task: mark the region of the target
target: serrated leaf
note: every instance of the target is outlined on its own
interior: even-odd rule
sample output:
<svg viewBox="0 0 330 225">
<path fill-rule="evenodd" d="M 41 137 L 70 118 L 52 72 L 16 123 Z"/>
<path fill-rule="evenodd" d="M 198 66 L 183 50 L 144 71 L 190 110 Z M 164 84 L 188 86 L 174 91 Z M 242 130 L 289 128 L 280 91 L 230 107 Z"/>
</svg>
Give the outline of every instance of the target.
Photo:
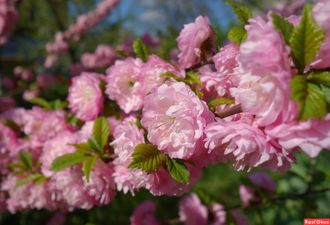
<svg viewBox="0 0 330 225">
<path fill-rule="evenodd" d="M 132 156 L 132 162 L 129 164 L 129 168 L 135 168 L 140 169 L 148 173 L 157 171 L 160 167 L 162 164 L 163 158 L 163 154 L 159 151 L 155 145 L 149 144 L 138 144 L 135 148 L 133 153 Z"/>
<path fill-rule="evenodd" d="M 35 105 L 41 106 L 41 107 L 45 109 L 50 110 L 52 109 L 52 105 L 46 100 L 42 98 L 39 97 L 29 100 L 29 102 Z"/>
<path fill-rule="evenodd" d="M 320 87 L 325 96 L 327 104 L 330 105 L 330 86 L 326 85 L 320 85 Z"/>
<path fill-rule="evenodd" d="M 244 28 L 240 27 L 232 27 L 229 32 L 228 35 L 228 40 L 239 45 L 246 40 L 247 35 L 247 31 Z"/>
<path fill-rule="evenodd" d="M 52 162 L 51 169 L 52 170 L 56 172 L 57 172 L 72 166 L 76 164 L 78 164 L 84 161 L 90 157 L 90 156 L 87 155 L 82 153 L 76 152 L 74 153 L 69 153 L 58 157 Z"/>
<path fill-rule="evenodd" d="M 45 179 L 45 177 L 41 174 L 37 173 L 39 174 L 33 174 L 25 178 L 21 179 L 16 182 L 15 188 L 17 188 L 26 184 L 30 182 L 39 180 L 40 179 Z"/>
<path fill-rule="evenodd" d="M 173 179 L 181 183 L 188 183 L 189 181 L 190 173 L 186 166 L 182 160 L 167 158 L 166 162 L 166 166 L 167 170 Z"/>
<path fill-rule="evenodd" d="M 304 12 L 299 25 L 294 28 L 292 35 L 290 39 L 290 45 L 292 53 L 293 60 L 298 71 L 302 74 L 306 66 L 315 58 L 318 53 L 322 43 L 324 39 L 324 33 L 321 27 L 316 24 L 312 17 L 312 11 L 310 5 L 305 5 Z"/>
<path fill-rule="evenodd" d="M 285 18 L 275 13 L 272 13 L 272 21 L 275 28 L 278 32 L 282 33 L 283 36 L 286 43 L 289 44 L 290 42 L 290 38 L 294 29 L 294 25 L 291 23 Z"/>
<path fill-rule="evenodd" d="M 20 151 L 19 154 L 20 159 L 25 168 L 28 169 L 32 170 L 33 165 L 32 156 L 30 152 L 24 151 Z"/>
<path fill-rule="evenodd" d="M 93 150 L 90 145 L 89 143 L 80 143 L 78 144 L 69 144 L 74 147 L 75 147 L 76 151 L 82 153 L 88 153 L 93 152 Z"/>
<path fill-rule="evenodd" d="M 110 132 L 109 129 L 109 125 L 107 119 L 103 117 L 98 117 L 94 122 L 93 131 L 93 135 L 91 139 L 87 142 L 92 146 L 90 147 L 96 148 L 99 152 L 103 152 L 105 145 L 107 144 Z"/>
<path fill-rule="evenodd" d="M 134 41 L 133 45 L 133 49 L 137 57 L 141 58 L 143 61 L 147 61 L 148 60 L 148 56 L 149 56 L 148 50 L 147 48 L 141 40 L 142 39 L 138 38 Z"/>
<path fill-rule="evenodd" d="M 82 169 L 87 181 L 88 183 L 90 179 L 91 170 L 92 172 L 93 166 L 94 166 L 97 159 L 97 156 L 90 156 L 90 157 L 86 159 L 83 163 L 83 165 Z"/>
<path fill-rule="evenodd" d="M 252 18 L 252 11 L 245 5 L 244 4 L 230 1 L 229 1 L 225 3 L 229 5 L 230 5 L 235 13 L 237 17 L 244 25 L 247 24 L 249 19 Z"/>
<path fill-rule="evenodd" d="M 308 83 L 306 77 L 301 75 L 299 75 L 294 77 L 291 81 L 291 99 L 298 101 L 299 105 L 299 119 L 306 120 L 312 118 L 316 118 L 320 119 L 324 117 L 327 113 L 326 100 L 325 96 L 321 89 L 317 85 L 310 83 Z"/>
<path fill-rule="evenodd" d="M 207 104 L 211 107 L 216 107 L 220 105 L 228 104 L 232 104 L 235 103 L 234 99 L 223 97 L 219 97 L 221 98 L 217 98 L 212 100 Z"/>
<path fill-rule="evenodd" d="M 321 71 L 323 72 L 310 72 L 312 73 L 308 74 L 307 79 L 308 81 L 320 84 L 330 84 L 330 72 L 326 71 Z"/>
</svg>

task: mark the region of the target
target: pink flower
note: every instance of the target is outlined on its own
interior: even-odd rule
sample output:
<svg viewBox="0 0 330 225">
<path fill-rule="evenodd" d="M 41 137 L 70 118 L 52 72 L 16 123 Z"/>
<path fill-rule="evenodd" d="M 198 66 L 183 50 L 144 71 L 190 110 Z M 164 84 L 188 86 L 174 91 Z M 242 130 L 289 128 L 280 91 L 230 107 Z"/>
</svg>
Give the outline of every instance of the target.
<svg viewBox="0 0 330 225">
<path fill-rule="evenodd" d="M 114 180 L 113 178 L 113 174 L 114 170 L 112 164 L 107 164 L 102 161 L 98 160 L 95 164 L 91 172 L 90 179 L 88 183 L 84 176 L 84 187 L 89 195 L 90 196 L 94 199 L 94 203 L 98 205 L 103 205 L 107 204 L 114 198 L 116 193 Z"/>
<path fill-rule="evenodd" d="M 143 81 L 143 90 L 145 95 L 149 94 L 152 89 L 156 87 L 161 85 L 164 81 L 164 78 L 161 77 L 162 74 L 166 72 L 170 72 L 174 74 L 178 77 L 184 78 L 184 72 L 177 69 L 172 65 L 166 62 L 157 56 L 155 55 L 150 55 L 147 62 L 143 65 L 141 72 L 141 76 Z"/>
<path fill-rule="evenodd" d="M 248 33 L 247 40 L 240 46 L 240 50 L 237 58 L 239 66 L 235 73 L 240 79 L 238 87 L 232 89 L 232 94 L 235 98 L 237 103 L 240 103 L 244 112 L 255 114 L 258 125 L 265 126 L 273 123 L 276 121 L 280 122 L 290 120 L 296 117 L 296 112 L 295 104 L 290 102 L 290 88 L 289 86 L 291 77 L 290 62 L 288 56 L 288 51 L 280 34 L 274 29 L 271 21 L 266 22 L 259 18 L 254 19 L 250 19 L 250 24 L 246 26 Z"/>
<path fill-rule="evenodd" d="M 142 187 L 149 187 L 149 183 L 153 183 L 153 176 L 141 170 L 137 169 L 131 169 L 127 167 L 132 162 L 132 153 L 134 152 L 135 146 L 139 144 L 144 143 L 144 137 L 142 129 L 137 128 L 136 123 L 136 117 L 131 116 L 124 119 L 121 124 L 116 127 L 113 134 L 114 140 L 111 144 L 117 157 L 114 161 L 114 174 L 113 174 L 115 182 L 119 191 L 123 190 L 124 194 L 129 191 L 132 193 Z"/>
<path fill-rule="evenodd" d="M 18 211 L 26 209 L 40 209 L 47 208 L 49 209 L 53 207 L 49 203 L 50 198 L 50 194 L 46 188 L 47 183 L 40 184 L 36 184 L 32 182 L 16 188 L 16 183 L 21 178 L 12 176 L 8 176 L 5 181 L 1 185 L 1 189 L 7 192 L 9 196 L 6 201 L 7 205 L 7 209 L 12 213 L 16 213 Z"/>
<path fill-rule="evenodd" d="M 330 65 L 330 2 L 325 0 L 321 0 L 314 6 L 313 11 L 314 18 L 318 24 L 322 27 L 325 32 L 325 40 L 324 40 L 319 53 L 317 57 L 313 63 L 312 62 L 312 67 L 318 69 L 324 69 L 329 67 Z"/>
<path fill-rule="evenodd" d="M 186 225 L 207 225 L 208 217 L 208 211 L 207 207 L 202 204 L 200 200 L 197 196 L 196 194 L 192 194 L 186 197 L 185 197 L 180 201 L 179 206 L 179 210 L 180 220 Z"/>
<path fill-rule="evenodd" d="M 156 205 L 154 202 L 150 201 L 146 201 L 142 203 L 134 210 L 132 217 L 131 215 L 130 220 L 131 225 L 160 225 L 160 223 L 157 219 L 155 213 L 156 215 Z"/>
<path fill-rule="evenodd" d="M 230 211 L 230 213 L 234 220 L 236 225 L 248 225 L 248 220 L 247 216 L 237 209 L 234 209 Z"/>
<path fill-rule="evenodd" d="M 251 188 L 245 185 L 240 185 L 239 189 L 239 193 L 242 204 L 245 207 L 247 207 L 252 204 L 256 202 L 260 201 L 260 200 L 256 192 Z"/>
<path fill-rule="evenodd" d="M 284 171 L 289 168 L 291 162 L 290 153 L 281 147 L 275 140 L 269 137 L 261 130 L 246 123 L 238 121 L 228 122 L 220 120 L 209 125 L 206 129 L 206 146 L 210 152 L 215 151 L 221 151 L 224 159 L 232 161 L 237 170 L 241 170 L 245 168 L 260 167 L 268 168 L 268 169 Z"/>
<path fill-rule="evenodd" d="M 226 74 L 232 73 L 234 69 L 237 65 L 237 61 L 236 58 L 239 52 L 239 46 L 238 46 L 235 44 L 231 43 L 226 45 L 220 49 L 219 53 L 213 56 L 213 61 L 218 72 L 225 75 Z"/>
<path fill-rule="evenodd" d="M 225 225 L 226 221 L 226 212 L 223 205 L 222 205 L 218 203 L 213 203 L 209 208 L 209 213 L 211 213 L 211 218 L 209 222 L 209 225 Z"/>
<path fill-rule="evenodd" d="M 248 177 L 253 184 L 258 187 L 260 187 L 271 192 L 275 193 L 276 189 L 276 185 L 274 181 L 270 176 L 263 172 L 255 172 L 251 174 Z"/>
<path fill-rule="evenodd" d="M 143 88 L 143 84 L 141 81 L 141 77 L 140 72 L 143 64 L 140 59 L 127 58 L 123 61 L 116 61 L 114 65 L 110 67 L 107 71 L 107 75 L 106 82 L 107 80 L 106 92 L 111 100 L 116 101 L 120 107 L 125 113 L 129 113 L 141 109 L 143 102 L 144 93 Z"/>
<path fill-rule="evenodd" d="M 82 178 L 84 176 L 80 168 L 74 167 L 73 168 L 69 168 L 59 172 L 55 173 L 51 178 L 49 182 L 49 190 L 51 193 L 51 200 L 55 203 L 57 203 L 58 207 L 67 209 L 71 211 L 76 208 L 85 209 L 89 209 L 93 207 L 94 201 L 93 197 L 88 194 L 84 187 L 84 182 Z"/>
<path fill-rule="evenodd" d="M 180 201 L 179 206 L 179 210 L 180 220 L 186 225 L 224 225 L 226 221 L 226 213 L 223 206 L 218 203 L 214 203 L 208 207 L 202 204 L 200 200 L 195 193 L 185 197 Z"/>
<path fill-rule="evenodd" d="M 204 127 L 213 120 L 213 114 L 208 109 L 205 103 L 199 99 L 191 89 L 183 83 L 176 83 L 164 84 L 152 91 L 150 95 L 146 96 L 141 123 L 148 131 L 148 138 L 150 142 L 158 146 L 159 150 L 166 152 L 171 157 L 185 159 L 189 158 L 194 154 L 197 142 L 202 138 Z"/>
<path fill-rule="evenodd" d="M 324 120 L 316 120 L 312 119 L 307 121 L 294 121 L 290 123 L 282 124 L 277 125 L 279 126 L 271 127 L 266 129 L 266 133 L 273 138 L 277 138 L 279 143 L 286 149 L 294 149 L 299 147 L 307 154 L 311 157 L 316 157 L 322 149 L 330 149 L 330 114 L 328 114 Z"/>
<path fill-rule="evenodd" d="M 68 97 L 69 107 L 76 115 L 79 118 L 85 121 L 94 120 L 99 114 L 102 110 L 103 106 L 103 100 L 102 91 L 100 87 L 100 83 L 99 74 L 89 73 L 84 72 L 80 76 L 72 78 L 72 84 L 69 89 L 69 93 Z"/>
<path fill-rule="evenodd" d="M 86 68 L 91 69 L 95 68 L 99 68 L 103 67 L 108 66 L 113 63 L 116 57 L 116 56 L 112 47 L 111 46 L 103 45 L 99 45 L 96 50 L 95 53 L 84 53 L 81 58 L 81 64 Z"/>
<path fill-rule="evenodd" d="M 73 133 L 69 131 L 63 131 L 55 136 L 55 137 L 46 141 L 43 146 L 43 150 L 39 160 L 43 163 L 42 164 L 41 170 L 44 175 L 48 177 L 52 176 L 55 172 L 50 169 L 51 167 L 52 162 L 58 157 L 65 154 L 75 152 L 75 147 L 71 146 L 71 144 L 76 144 L 77 142 L 77 137 L 76 133 Z"/>
<path fill-rule="evenodd" d="M 26 111 L 23 115 L 22 119 L 23 125 L 23 132 L 29 136 L 29 141 L 30 147 L 35 148 L 42 147 L 45 141 L 54 137 L 59 133 L 63 131 L 72 129 L 66 124 L 64 111 L 56 110 L 58 111 L 45 111 L 38 107 L 34 107 L 32 110 Z"/>
<path fill-rule="evenodd" d="M 19 146 L 20 146 L 20 141 L 17 136 L 15 132 L 8 127 L 0 123 L 0 170 L 2 174 L 5 174 L 3 170 L 6 164 L 11 162 L 12 158 L 17 155 Z"/>
<path fill-rule="evenodd" d="M 188 164 L 186 164 L 190 173 L 190 179 L 187 184 L 181 183 L 174 180 L 170 175 L 168 171 L 161 167 L 158 171 L 152 174 L 152 179 L 150 179 L 148 185 L 147 183 L 146 187 L 150 192 L 152 194 L 156 196 L 165 195 L 179 196 L 188 191 L 191 187 L 198 179 L 200 175 L 201 168 L 197 166 L 191 166 Z"/>
<path fill-rule="evenodd" d="M 213 39 L 214 34 L 212 29 L 210 25 L 209 18 L 200 16 L 196 18 L 194 23 L 186 24 L 181 31 L 178 39 L 177 37 L 178 47 L 180 51 L 179 58 L 179 63 L 181 68 L 189 68 L 194 65 L 200 62 L 203 56 L 203 46 L 205 42 L 209 39 Z"/>
</svg>

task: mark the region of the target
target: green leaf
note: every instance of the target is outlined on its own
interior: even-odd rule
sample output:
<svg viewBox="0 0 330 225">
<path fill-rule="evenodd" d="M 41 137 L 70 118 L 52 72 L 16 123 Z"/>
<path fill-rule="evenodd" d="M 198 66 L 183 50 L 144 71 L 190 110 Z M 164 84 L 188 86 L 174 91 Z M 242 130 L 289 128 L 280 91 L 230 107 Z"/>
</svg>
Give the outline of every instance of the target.
<svg viewBox="0 0 330 225">
<path fill-rule="evenodd" d="M 90 156 L 87 155 L 82 153 L 76 152 L 75 153 L 71 153 L 65 154 L 56 158 L 52 163 L 51 168 L 52 170 L 57 172 L 67 168 L 74 165 L 82 162 L 89 158 Z"/>
<path fill-rule="evenodd" d="M 304 12 L 299 25 L 294 28 L 292 35 L 290 39 L 290 45 L 292 53 L 293 60 L 298 70 L 301 74 L 303 73 L 305 68 L 315 57 L 318 53 L 322 43 L 324 39 L 324 33 L 322 29 L 315 22 L 312 17 L 312 11 L 310 5 L 305 5 Z"/>
<path fill-rule="evenodd" d="M 249 19 L 252 18 L 252 11 L 245 5 L 244 4 L 230 1 L 229 1 L 225 3 L 229 5 L 230 5 L 235 13 L 237 17 L 244 25 L 247 24 Z"/>
<path fill-rule="evenodd" d="M 306 120 L 312 118 L 317 118 L 321 119 L 325 116 L 327 112 L 326 99 L 324 94 L 320 88 L 316 84 L 308 83 L 306 77 L 301 75 L 299 75 L 294 77 L 291 81 L 291 99 L 298 101 L 299 105 L 299 119 Z"/>
<path fill-rule="evenodd" d="M 228 34 L 228 40 L 235 43 L 239 45 L 246 40 L 247 35 L 247 31 L 244 28 L 235 26 L 231 28 Z"/>
<path fill-rule="evenodd" d="M 147 48 L 141 40 L 142 39 L 138 38 L 134 41 L 133 45 L 133 49 L 136 55 L 137 56 L 143 60 L 143 61 L 147 61 L 148 60 L 148 56 L 149 56 L 148 50 Z"/>
<path fill-rule="evenodd" d="M 26 184 L 30 182 L 41 180 L 44 180 L 45 178 L 42 174 L 38 173 L 39 174 L 33 174 L 25 178 L 21 179 L 20 180 L 16 182 L 15 188 L 17 188 Z"/>
<path fill-rule="evenodd" d="M 90 179 L 90 174 L 97 159 L 97 156 L 90 156 L 90 157 L 86 159 L 83 163 L 83 165 L 82 169 L 88 183 Z"/>
<path fill-rule="evenodd" d="M 19 154 L 20 159 L 26 169 L 28 169 L 32 170 L 33 165 L 32 156 L 30 152 L 24 151 L 20 151 Z"/>
<path fill-rule="evenodd" d="M 326 100 L 326 101 L 328 104 L 329 106 L 330 104 L 330 86 L 326 85 L 320 85 L 321 89 L 325 96 Z"/>
<path fill-rule="evenodd" d="M 289 44 L 290 42 L 290 38 L 294 29 L 294 25 L 291 23 L 285 18 L 275 13 L 272 13 L 273 24 L 275 28 L 278 32 L 282 33 L 283 36 L 286 43 Z"/>
<path fill-rule="evenodd" d="M 71 144 L 71 146 L 74 146 L 77 151 L 77 152 L 84 153 L 89 153 L 93 152 L 93 150 L 89 144 L 90 143 L 81 143 L 77 144 Z"/>
<path fill-rule="evenodd" d="M 132 156 L 132 161 L 129 165 L 129 168 L 135 168 L 140 169 L 148 173 L 157 171 L 162 164 L 163 158 L 163 154 L 159 151 L 155 145 L 149 144 L 138 144 L 135 148 L 133 153 Z"/>
<path fill-rule="evenodd" d="M 202 84 L 201 80 L 200 79 L 200 75 L 198 73 L 191 71 L 190 71 L 186 74 L 185 81 L 190 83 L 191 84 L 195 84 L 199 86 L 203 85 Z"/>
<path fill-rule="evenodd" d="M 51 102 L 51 104 L 52 108 L 56 110 L 57 109 L 63 109 L 67 107 L 68 103 L 66 101 L 62 101 L 59 99 L 57 99 Z"/>
<path fill-rule="evenodd" d="M 4 121 L 4 125 L 8 127 L 14 131 L 14 132 L 19 133 L 21 132 L 21 130 L 19 126 L 19 125 L 16 124 L 15 121 L 6 118 Z"/>
<path fill-rule="evenodd" d="M 211 107 L 216 107 L 220 105 L 228 104 L 232 104 L 235 103 L 234 99 L 223 97 L 219 97 L 221 98 L 217 98 L 212 100 L 207 104 Z"/>
<path fill-rule="evenodd" d="M 45 109 L 50 110 L 53 108 L 51 104 L 49 102 L 42 98 L 36 97 L 38 98 L 36 98 L 29 100 L 29 102 L 35 105 L 38 105 Z"/>
<path fill-rule="evenodd" d="M 161 74 L 160 77 L 165 78 L 171 78 L 175 80 L 181 82 L 179 81 L 183 81 L 184 80 L 173 73 L 169 72 L 164 72 L 166 73 Z"/>
<path fill-rule="evenodd" d="M 312 73 L 308 74 L 307 79 L 309 81 L 320 84 L 330 84 L 330 72 L 326 71 L 321 71 L 323 72 L 310 72 Z"/>
<path fill-rule="evenodd" d="M 174 159 L 172 159 L 168 157 L 166 161 L 166 164 L 167 170 L 170 174 L 173 179 L 179 182 L 184 183 L 188 183 L 189 181 L 190 173 L 186 166 L 182 160 Z"/>
<path fill-rule="evenodd" d="M 103 150 L 108 141 L 109 136 L 110 132 L 109 129 L 109 125 L 107 119 L 103 117 L 100 117 L 95 120 L 93 128 L 93 135 L 91 139 L 88 142 L 92 148 L 96 148 L 99 152 L 103 152 Z"/>
</svg>

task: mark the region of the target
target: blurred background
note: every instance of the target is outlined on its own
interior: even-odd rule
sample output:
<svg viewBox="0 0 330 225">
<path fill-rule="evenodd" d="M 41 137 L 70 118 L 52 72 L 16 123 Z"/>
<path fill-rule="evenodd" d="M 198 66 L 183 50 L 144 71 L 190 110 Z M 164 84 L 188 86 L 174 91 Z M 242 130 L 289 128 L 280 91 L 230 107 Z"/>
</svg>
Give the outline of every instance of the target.
<svg viewBox="0 0 330 225">
<path fill-rule="evenodd" d="M 70 42 L 70 47 L 66 51 L 59 53 L 56 62 L 50 66 L 44 65 L 49 53 L 46 49 L 46 44 L 54 41 L 55 34 L 59 31 L 63 32 L 76 21 L 77 17 L 95 9 L 100 0 L 23 0 L 17 2 L 17 7 L 19 18 L 13 26 L 7 43 L 0 45 L 0 72 L 1 82 L 0 97 L 6 97 L 15 99 L 14 104 L 30 107 L 28 100 L 37 95 L 33 91 L 38 90 L 38 95 L 48 100 L 60 99 L 65 100 L 69 78 L 83 70 L 90 70 L 103 73 L 108 65 L 96 66 L 89 66 L 84 64 L 83 55 L 87 52 L 94 53 L 100 44 L 112 47 L 122 46 L 112 50 L 118 59 L 122 55 L 130 54 L 132 41 L 139 35 L 152 52 L 164 57 L 171 60 L 171 53 L 176 52 L 176 38 L 185 23 L 191 22 L 199 15 L 208 15 L 217 34 L 219 46 L 225 42 L 228 29 L 237 22 L 235 16 L 230 7 L 220 0 L 123 0 L 95 26 L 80 37 L 78 41 Z M 300 152 L 297 156 L 297 162 L 289 172 L 284 175 L 277 173 L 268 173 L 275 179 L 277 186 L 276 193 L 281 196 L 282 194 L 293 193 L 292 195 L 274 202 L 268 201 L 248 209 L 237 208 L 248 218 L 249 224 L 277 224 L 300 225 L 305 217 L 330 217 L 330 193 L 326 192 L 313 195 L 300 196 L 293 194 L 302 193 L 311 188 L 315 189 L 330 188 L 330 155 L 324 152 L 312 160 Z M 129 218 L 136 206 L 143 201 L 149 199 L 157 201 L 157 215 L 165 220 L 178 217 L 178 197 L 155 197 L 142 190 L 134 196 L 119 193 L 113 202 L 104 207 L 97 207 L 89 211 L 76 211 L 68 213 L 61 212 L 31 211 L 20 212 L 14 215 L 7 213 L 0 213 L 0 225 L 37 225 L 41 224 L 56 225 L 66 224 L 79 225 L 129 224 Z M 246 172 L 237 172 L 228 164 L 219 164 L 205 169 L 200 181 L 196 184 L 192 191 L 201 192 L 206 191 L 209 197 L 227 206 L 237 207 L 240 202 L 238 190 L 239 184 L 246 180 Z M 241 0 L 253 9 L 254 15 L 266 16 L 266 10 L 280 11 L 282 15 L 298 14 L 306 1 L 296 0 L 291 1 L 283 0 Z M 53 76 L 57 78 L 47 82 L 38 81 Z M 39 79 L 33 79 L 23 74 L 28 74 Z M 27 89 L 30 93 L 21 93 Z M 5 109 L 11 106 L 6 105 Z"/>
</svg>

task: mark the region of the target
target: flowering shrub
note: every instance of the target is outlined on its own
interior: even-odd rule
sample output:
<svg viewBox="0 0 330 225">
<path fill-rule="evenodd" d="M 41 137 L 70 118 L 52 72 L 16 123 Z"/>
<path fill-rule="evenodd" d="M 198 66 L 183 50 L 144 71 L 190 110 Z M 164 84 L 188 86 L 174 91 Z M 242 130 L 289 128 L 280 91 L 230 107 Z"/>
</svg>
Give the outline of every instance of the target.
<svg viewBox="0 0 330 225">
<path fill-rule="evenodd" d="M 235 26 L 229 31 L 228 40 L 221 48 L 217 47 L 215 30 L 206 16 L 200 16 L 193 22 L 184 26 L 177 39 L 178 51 L 177 60 L 166 60 L 148 52 L 148 48 L 140 38 L 133 42 L 133 51 L 124 48 L 99 45 L 94 53 L 83 53 L 77 73 L 73 71 L 66 100 L 48 101 L 41 96 L 57 78 L 49 78 L 45 75 L 37 77 L 37 88 L 25 89 L 22 98 L 35 105 L 31 108 L 15 107 L 15 100 L 1 97 L 0 132 L 0 167 L 1 173 L 0 210 L 14 213 L 24 210 L 40 209 L 70 211 L 110 204 L 118 192 L 135 194 L 144 189 L 156 196 L 180 196 L 190 191 L 201 176 L 202 169 L 212 165 L 230 163 L 236 171 L 251 170 L 256 168 L 287 173 L 296 163 L 296 156 L 302 152 L 313 158 L 330 149 L 330 100 L 329 41 L 330 1 L 322 0 L 312 6 L 306 4 L 301 16 L 292 19 L 270 11 L 266 17 L 254 17 L 248 8 L 235 2 L 230 3 L 241 22 L 241 26 Z M 142 225 L 183 223 L 189 225 L 248 224 L 248 219 L 238 207 L 227 206 L 202 191 L 183 196 L 178 203 L 178 219 L 161 220 L 156 216 L 157 206 L 153 201 L 146 201 L 137 207 L 130 218 L 131 224 Z M 48 55 L 45 61 L 45 67 L 52 67 L 61 53 L 68 51 L 72 42 L 78 41 L 89 29 L 99 23 L 118 1 L 103 0 L 94 11 L 81 16 L 66 31 L 57 33 L 54 42 L 46 45 Z M 276 183 L 264 172 L 250 173 L 237 190 L 243 208 L 279 200 L 276 194 Z M 0 19 L 1 43 L 7 39 L 9 27 L 16 15 L 11 1 L 0 1 L 1 6 Z M 17 67 L 14 74 L 27 83 L 35 79 L 32 70 Z M 318 191 L 308 189 L 302 195 L 307 195 Z M 16 85 L 8 81 L 6 86 Z M 116 55 L 119 50 L 126 54 Z"/>
</svg>

